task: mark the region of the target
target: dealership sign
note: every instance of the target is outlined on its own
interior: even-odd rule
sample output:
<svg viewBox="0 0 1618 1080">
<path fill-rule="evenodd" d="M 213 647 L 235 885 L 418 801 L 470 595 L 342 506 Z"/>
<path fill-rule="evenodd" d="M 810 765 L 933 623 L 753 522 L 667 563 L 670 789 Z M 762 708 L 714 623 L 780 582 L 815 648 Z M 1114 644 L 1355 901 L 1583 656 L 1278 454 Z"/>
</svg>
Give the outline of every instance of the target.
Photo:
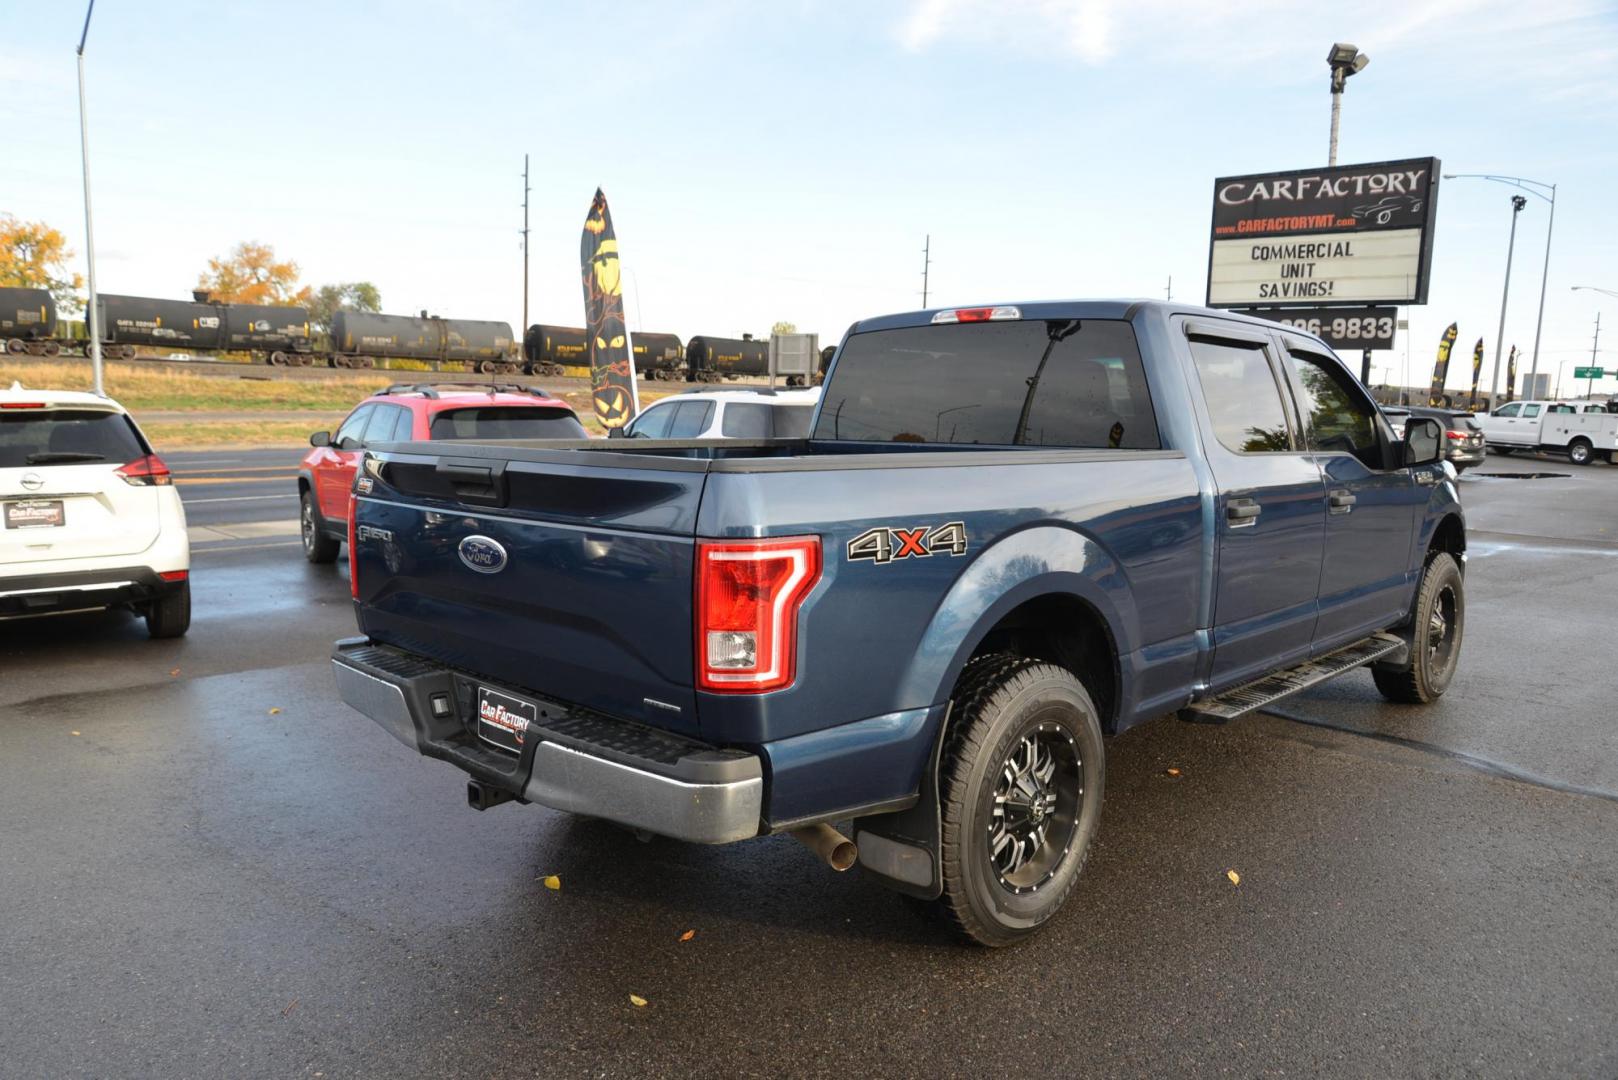
<svg viewBox="0 0 1618 1080">
<path fill-rule="evenodd" d="M 1395 332 L 1398 327 L 1397 309 L 1392 307 L 1317 307 L 1274 309 L 1244 308 L 1241 313 L 1268 319 L 1319 337 L 1336 350 L 1363 349 L 1388 350 L 1393 349 Z"/>
<path fill-rule="evenodd" d="M 1438 159 L 1426 158 L 1373 164 L 1221 178 L 1215 182 L 1207 303 L 1210 307 L 1415 304 L 1426 303 L 1439 170 Z"/>
</svg>

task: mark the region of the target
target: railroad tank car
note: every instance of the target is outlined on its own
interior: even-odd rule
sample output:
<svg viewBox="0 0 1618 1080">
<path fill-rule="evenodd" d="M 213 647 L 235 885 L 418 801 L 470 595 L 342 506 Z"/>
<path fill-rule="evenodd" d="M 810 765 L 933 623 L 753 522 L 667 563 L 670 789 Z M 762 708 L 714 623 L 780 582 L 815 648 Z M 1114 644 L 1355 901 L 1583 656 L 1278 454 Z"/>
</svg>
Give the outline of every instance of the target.
<svg viewBox="0 0 1618 1080">
<path fill-rule="evenodd" d="M 484 320 L 442 319 L 441 324 L 444 337 L 442 360 L 477 362 L 488 361 L 509 362 L 516 350 L 516 343 L 509 323 Z"/>
<path fill-rule="evenodd" d="M 589 364 L 586 332 L 583 328 L 533 324 L 526 329 L 523 344 L 524 367 L 528 373 L 553 376 L 562 374 L 563 366 L 585 366 Z"/>
<path fill-rule="evenodd" d="M 658 381 L 683 377 L 685 362 L 685 349 L 679 338 L 672 334 L 643 332 L 631 334 L 632 351 L 637 374 Z"/>
<path fill-rule="evenodd" d="M 312 351 L 309 311 L 301 307 L 229 304 L 219 306 L 223 316 L 223 348 L 267 353 L 267 362 L 275 365 L 304 362 L 303 355 Z"/>
<path fill-rule="evenodd" d="M 733 339 L 708 336 L 695 336 L 686 344 L 687 380 L 711 382 L 730 377 L 767 375 L 769 371 L 768 342 L 751 338 Z"/>
<path fill-rule="evenodd" d="M 47 290 L 15 287 L 0 288 L 0 340 L 5 340 L 7 352 L 13 354 L 26 352 L 36 355 L 56 355 L 61 346 L 50 339 L 56 338 L 58 321 L 55 302 Z"/>
<path fill-rule="evenodd" d="M 377 359 L 403 359 L 464 364 L 468 369 L 490 373 L 516 371 L 515 343 L 509 324 L 494 321 L 446 319 L 427 316 L 405 316 L 339 311 L 332 318 L 331 337 L 334 353 L 329 362 L 338 367 L 371 367 Z"/>
<path fill-rule="evenodd" d="M 109 294 L 101 294 L 98 298 L 100 313 L 99 328 L 103 343 L 115 346 L 110 352 L 125 359 L 133 358 L 137 346 L 174 347 L 202 350 L 220 349 L 224 340 L 220 305 L 215 304 Z"/>
</svg>

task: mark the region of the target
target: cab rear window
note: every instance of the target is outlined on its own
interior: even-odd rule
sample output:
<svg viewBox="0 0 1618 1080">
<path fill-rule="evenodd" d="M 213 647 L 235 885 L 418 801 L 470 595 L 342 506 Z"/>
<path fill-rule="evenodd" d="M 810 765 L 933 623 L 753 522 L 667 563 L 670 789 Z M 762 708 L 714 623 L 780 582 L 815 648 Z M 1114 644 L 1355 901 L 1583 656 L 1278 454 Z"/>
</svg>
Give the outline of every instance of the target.
<svg viewBox="0 0 1618 1080">
<path fill-rule="evenodd" d="M 1074 448 L 1159 448 L 1159 432 L 1132 326 L 1121 320 L 1054 319 L 903 328 L 854 334 L 843 344 L 834 377 L 828 382 L 813 436 L 818 440 L 864 441 L 1001 446 L 1022 445 Z"/>
<path fill-rule="evenodd" d="M 511 407 L 479 406 L 446 410 L 436 413 L 430 423 L 430 439 L 437 440 L 571 439 L 587 437 L 584 429 L 571 410 L 531 406 Z"/>
<path fill-rule="evenodd" d="M 84 409 L 17 409 L 0 411 L 0 468 L 16 468 L 34 465 L 125 464 L 149 453 L 133 424 L 123 413 Z"/>
</svg>

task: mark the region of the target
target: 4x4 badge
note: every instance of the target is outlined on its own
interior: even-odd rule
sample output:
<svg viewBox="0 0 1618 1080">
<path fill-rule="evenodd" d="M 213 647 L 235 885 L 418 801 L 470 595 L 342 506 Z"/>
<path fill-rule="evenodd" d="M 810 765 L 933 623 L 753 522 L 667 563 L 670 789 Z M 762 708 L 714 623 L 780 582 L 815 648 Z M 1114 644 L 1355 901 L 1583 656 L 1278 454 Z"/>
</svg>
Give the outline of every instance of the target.
<svg viewBox="0 0 1618 1080">
<path fill-rule="evenodd" d="M 925 525 L 910 528 L 894 527 L 878 527 L 870 529 L 849 540 L 847 544 L 847 557 L 850 561 L 869 560 L 881 565 L 911 557 L 928 557 L 936 554 L 963 555 L 968 547 L 966 530 L 963 522 L 950 522 L 936 526 Z"/>
</svg>

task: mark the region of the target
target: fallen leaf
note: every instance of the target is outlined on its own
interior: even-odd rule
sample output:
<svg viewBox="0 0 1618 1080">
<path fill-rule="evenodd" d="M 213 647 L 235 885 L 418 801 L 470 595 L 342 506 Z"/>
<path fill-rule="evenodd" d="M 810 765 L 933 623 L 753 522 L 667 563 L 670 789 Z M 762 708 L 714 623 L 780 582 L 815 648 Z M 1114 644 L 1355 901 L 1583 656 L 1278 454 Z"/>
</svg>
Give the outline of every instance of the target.
<svg viewBox="0 0 1618 1080">
<path fill-rule="evenodd" d="M 647 999 L 634 994 L 629 994 L 629 1002 L 636 1007 L 645 1007 L 648 1003 Z"/>
<path fill-rule="evenodd" d="M 559 891 L 561 887 L 561 882 L 559 876 L 555 875 L 550 875 L 543 878 L 543 883 L 546 888 L 555 891 Z"/>
<path fill-rule="evenodd" d="M 1172 778 L 1178 778 L 1181 774 L 1181 770 L 1176 767 L 1170 767 L 1166 769 L 1166 775 Z"/>
<path fill-rule="evenodd" d="M 172 677 L 178 676 L 182 670 L 180 668 L 176 668 L 169 671 L 169 675 Z"/>
<path fill-rule="evenodd" d="M 283 1018 L 289 1015 L 297 1006 L 299 1002 L 297 998 L 293 998 L 289 1003 L 282 1011 L 281 1014 Z"/>
<path fill-rule="evenodd" d="M 74 730 L 69 733 L 73 736 L 80 736 L 81 732 L 76 730 Z"/>
<path fill-rule="evenodd" d="M 1239 886 L 1241 882 L 1241 878 L 1238 872 L 1232 868 L 1227 871 L 1227 877 L 1234 886 Z"/>
<path fill-rule="evenodd" d="M 272 715 L 280 714 L 282 711 L 280 707 L 271 707 L 269 710 L 269 714 Z"/>
<path fill-rule="evenodd" d="M 679 941 L 684 942 L 692 940 L 696 933 L 694 929 L 685 931 L 679 938 Z"/>
</svg>

